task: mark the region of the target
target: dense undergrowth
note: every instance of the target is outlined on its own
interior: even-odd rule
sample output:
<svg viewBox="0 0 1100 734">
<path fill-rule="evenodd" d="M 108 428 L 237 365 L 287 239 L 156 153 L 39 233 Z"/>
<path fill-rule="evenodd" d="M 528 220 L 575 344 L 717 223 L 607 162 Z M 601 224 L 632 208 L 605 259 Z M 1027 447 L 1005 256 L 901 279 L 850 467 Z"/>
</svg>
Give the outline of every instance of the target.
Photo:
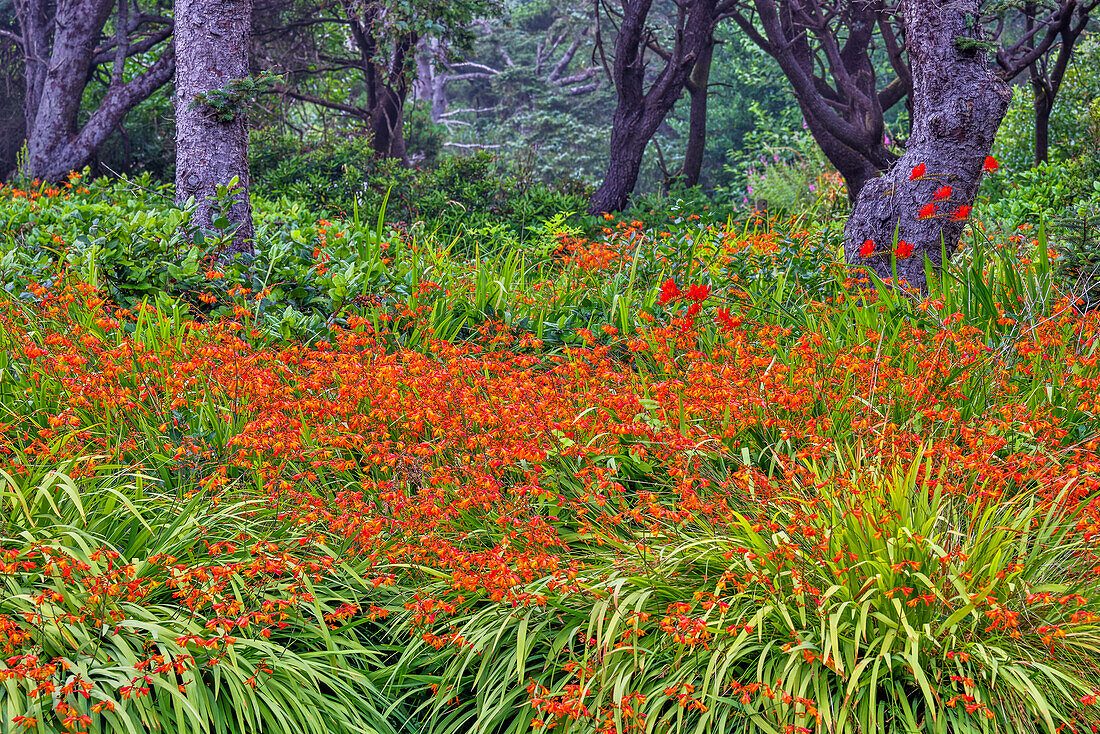
<svg viewBox="0 0 1100 734">
<path fill-rule="evenodd" d="M 218 239 L 199 235 L 153 193 L 76 180 L 64 191 L 2 191 L 4 299 L 0 314 L 0 731 L 601 732 L 887 732 L 1088 731 L 1100 722 L 1100 629 L 1099 314 L 1086 311 L 1042 225 L 1008 235 L 974 225 L 965 255 L 917 302 L 880 286 L 861 291 L 836 260 L 835 226 L 819 222 L 711 222 L 676 211 L 660 226 L 612 222 L 596 237 L 551 220 L 526 238 L 480 229 L 441 242 L 428 232 L 371 222 L 313 222 L 308 211 L 258 205 L 260 250 L 252 262 L 218 263 L 207 258 Z"/>
</svg>

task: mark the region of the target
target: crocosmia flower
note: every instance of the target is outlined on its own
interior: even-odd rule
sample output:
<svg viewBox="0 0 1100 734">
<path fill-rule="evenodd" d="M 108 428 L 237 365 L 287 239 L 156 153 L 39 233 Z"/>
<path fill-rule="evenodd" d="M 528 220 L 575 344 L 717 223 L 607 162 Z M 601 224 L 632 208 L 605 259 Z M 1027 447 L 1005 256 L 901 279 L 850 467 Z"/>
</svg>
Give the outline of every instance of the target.
<svg viewBox="0 0 1100 734">
<path fill-rule="evenodd" d="M 697 284 L 689 286 L 684 295 L 687 299 L 696 303 L 700 303 L 708 298 L 711 290 L 710 286 L 706 285 Z"/>
<path fill-rule="evenodd" d="M 675 282 L 671 277 L 662 284 L 659 298 L 658 305 L 663 305 L 679 297 L 681 293 Z"/>
<path fill-rule="evenodd" d="M 991 173 L 996 171 L 999 167 L 999 165 L 995 158 L 991 156 L 987 156 L 984 163 L 983 167 L 983 171 L 987 173 Z"/>
<path fill-rule="evenodd" d="M 929 218 L 935 215 L 936 209 L 936 205 L 933 203 L 927 203 L 921 210 L 918 216 L 919 219 L 924 219 Z"/>
<path fill-rule="evenodd" d="M 952 192 L 952 187 L 948 186 L 943 186 L 936 190 L 933 196 L 933 200 L 939 200 L 946 199 L 950 197 Z"/>
<path fill-rule="evenodd" d="M 968 217 L 972 207 L 964 205 L 959 205 L 952 215 L 951 220 L 959 221 L 960 220 L 964 220 Z"/>
<path fill-rule="evenodd" d="M 924 163 L 920 163 L 912 169 L 909 179 L 910 181 L 914 180 L 918 180 L 922 178 L 926 172 L 926 167 Z"/>
<path fill-rule="evenodd" d="M 874 250 L 874 245 L 873 240 L 867 238 L 861 247 L 859 251 L 859 255 L 864 258 L 870 257 Z"/>
<path fill-rule="evenodd" d="M 913 246 L 909 243 L 903 240 L 899 240 L 895 250 L 895 254 L 898 259 L 904 259 L 913 254 Z"/>
</svg>

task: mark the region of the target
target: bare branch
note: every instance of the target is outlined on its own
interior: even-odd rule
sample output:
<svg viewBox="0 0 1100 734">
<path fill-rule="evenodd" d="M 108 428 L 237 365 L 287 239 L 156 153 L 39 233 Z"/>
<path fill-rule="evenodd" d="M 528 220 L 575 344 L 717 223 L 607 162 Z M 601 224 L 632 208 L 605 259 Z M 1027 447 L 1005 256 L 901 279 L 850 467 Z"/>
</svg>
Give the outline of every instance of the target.
<svg viewBox="0 0 1100 734">
<path fill-rule="evenodd" d="M 472 149 L 476 150 L 487 149 L 497 149 L 503 147 L 501 144 L 479 144 L 473 143 L 467 144 L 452 142 L 444 142 L 443 145 L 462 149 Z"/>
<path fill-rule="evenodd" d="M 369 110 L 342 103 L 336 102 L 312 95 L 306 94 L 284 87 L 277 87 L 265 93 L 279 94 L 285 97 L 344 112 L 355 117 L 362 119 L 368 119 L 370 114 Z"/>
<path fill-rule="evenodd" d="M 21 48 L 23 48 L 24 42 L 22 37 L 12 32 L 0 28 L 0 38 L 6 38 Z"/>
<path fill-rule="evenodd" d="M 138 41 L 125 44 L 125 58 L 143 54 L 171 37 L 174 29 L 170 26 L 145 37 Z M 117 42 L 113 42 L 97 51 L 92 60 L 93 65 L 100 65 L 116 61 L 118 56 L 116 52 Z"/>
<path fill-rule="evenodd" d="M 463 69 L 470 69 L 482 72 L 488 75 L 499 75 L 501 71 L 487 65 L 470 61 L 464 61 L 452 65 L 448 65 L 448 71 L 455 71 Z"/>
<path fill-rule="evenodd" d="M 587 28 L 582 28 L 580 32 L 555 65 L 545 80 L 549 83 L 555 83 L 568 67 L 577 53 L 583 39 L 587 33 Z"/>
<path fill-rule="evenodd" d="M 601 86 L 601 82 L 599 79 L 587 85 L 579 86 L 566 89 L 564 93 L 571 96 L 578 96 L 598 90 Z"/>
<path fill-rule="evenodd" d="M 125 61 L 129 53 L 129 38 L 124 20 L 127 16 L 127 0 L 118 0 L 118 13 L 116 41 L 116 50 L 114 56 L 111 84 L 122 84 Z"/>
<path fill-rule="evenodd" d="M 578 84 L 595 76 L 598 70 L 595 68 L 589 68 L 576 74 L 558 79 L 555 83 L 557 86 L 564 87 L 570 85 Z"/>
</svg>

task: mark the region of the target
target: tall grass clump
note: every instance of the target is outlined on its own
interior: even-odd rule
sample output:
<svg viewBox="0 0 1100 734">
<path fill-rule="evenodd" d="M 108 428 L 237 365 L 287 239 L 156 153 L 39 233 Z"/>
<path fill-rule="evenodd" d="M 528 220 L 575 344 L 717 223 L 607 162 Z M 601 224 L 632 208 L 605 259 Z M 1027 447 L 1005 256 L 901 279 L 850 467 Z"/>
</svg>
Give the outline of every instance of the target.
<svg viewBox="0 0 1100 734">
<path fill-rule="evenodd" d="M 242 497 L 166 494 L 155 479 L 102 464 L 91 475 L 81 475 L 78 465 L 20 477 L 0 470 L 0 552 L 4 565 L 0 585 L 0 621 L 5 659 L 0 663 L 0 717 L 36 731 L 143 732 L 396 732 L 404 730 L 398 714 L 388 714 L 375 677 L 376 657 L 343 629 L 338 586 L 323 579 L 333 559 L 290 543 L 262 503 Z"/>
<path fill-rule="evenodd" d="M 546 727 L 574 731 L 914 732 L 1053 731 L 1096 724 L 1096 716 L 1081 712 L 1100 689 L 1100 670 L 1093 661 L 1099 639 L 1095 545 L 1059 505 L 1022 493 L 1003 502 L 975 501 L 945 491 L 930 460 L 919 453 L 911 465 L 887 465 L 867 455 L 838 452 L 793 472 L 785 479 L 753 491 L 773 493 L 762 509 L 759 494 L 736 497 L 723 525 L 694 518 L 651 534 L 609 529 L 568 584 L 546 576 L 522 587 L 538 604 L 495 604 L 467 598 L 448 618 L 448 646 L 417 642 L 404 652 L 406 669 L 435 669 L 431 731 L 525 731 Z M 415 613 L 403 620 L 417 634 L 426 627 Z M 447 594 L 449 578 L 421 592 Z M 974 475 L 972 492 L 981 494 L 981 478 Z"/>
</svg>

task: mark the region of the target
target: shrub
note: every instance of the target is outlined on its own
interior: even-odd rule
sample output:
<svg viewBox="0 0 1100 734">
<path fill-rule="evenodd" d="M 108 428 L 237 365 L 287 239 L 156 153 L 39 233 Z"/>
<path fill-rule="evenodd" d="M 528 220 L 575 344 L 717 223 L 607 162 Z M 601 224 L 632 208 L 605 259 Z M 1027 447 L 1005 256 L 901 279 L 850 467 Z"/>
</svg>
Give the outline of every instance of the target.
<svg viewBox="0 0 1100 734">
<path fill-rule="evenodd" d="M 483 152 L 467 156 L 446 156 L 421 169 L 407 169 L 397 161 L 376 159 L 367 139 L 359 136 L 308 143 L 270 131 L 253 131 L 250 152 L 254 191 L 272 202 L 283 198 L 351 218 L 355 214 L 371 221 L 384 206 L 388 222 L 427 222 L 431 230 L 450 237 L 493 223 L 501 223 L 522 238 L 528 226 L 563 211 L 584 211 L 584 192 L 521 180 L 500 161 Z"/>
<path fill-rule="evenodd" d="M 1100 196 L 1100 191 L 1094 187 L 1094 162 L 1086 157 L 1067 161 L 1053 161 L 1031 168 L 1005 171 L 985 178 L 981 191 L 988 199 L 979 206 L 981 220 L 1006 232 L 1012 232 L 1021 224 L 1049 223 L 1063 215 L 1067 208 L 1086 205 L 1089 200 Z"/>
</svg>

